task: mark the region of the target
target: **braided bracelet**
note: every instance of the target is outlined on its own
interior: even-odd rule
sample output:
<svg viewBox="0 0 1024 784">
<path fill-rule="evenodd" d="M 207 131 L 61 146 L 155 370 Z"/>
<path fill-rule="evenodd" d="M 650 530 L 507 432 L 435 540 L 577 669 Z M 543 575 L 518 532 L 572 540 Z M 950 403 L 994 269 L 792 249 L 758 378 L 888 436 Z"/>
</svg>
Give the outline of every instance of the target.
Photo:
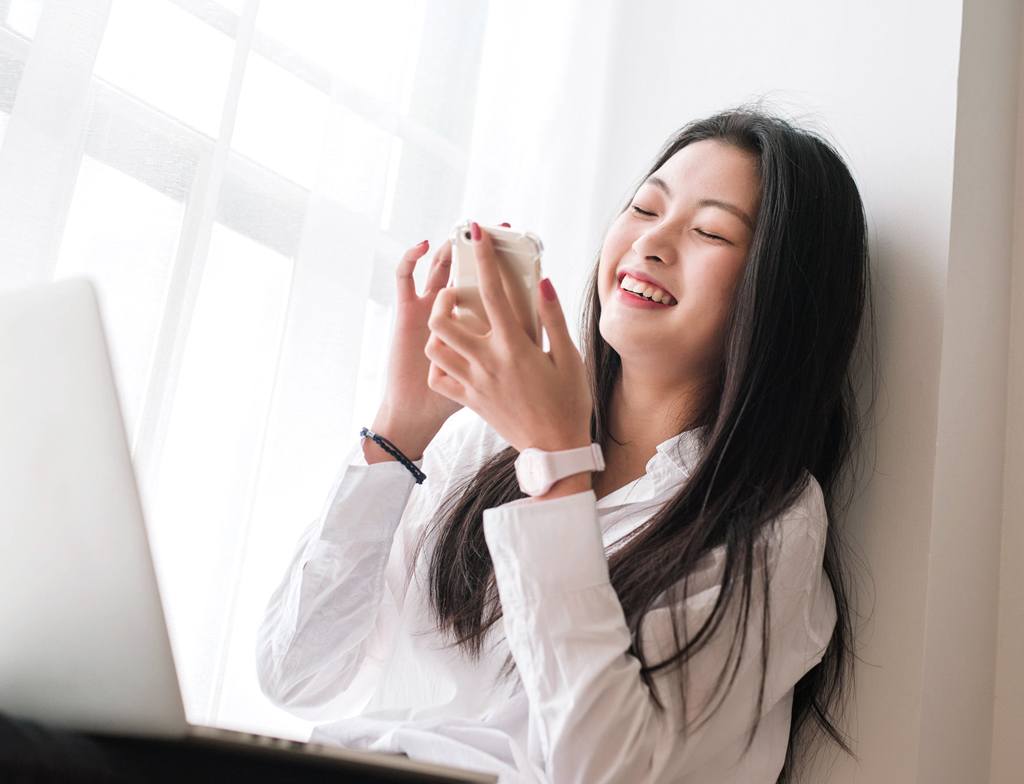
<svg viewBox="0 0 1024 784">
<path fill-rule="evenodd" d="M 421 484 L 427 476 L 416 466 L 391 442 L 382 436 L 371 431 L 364 426 L 359 433 L 362 438 L 369 437 L 383 449 L 394 457 L 406 467 L 413 475 L 416 479 L 416 484 Z"/>
</svg>

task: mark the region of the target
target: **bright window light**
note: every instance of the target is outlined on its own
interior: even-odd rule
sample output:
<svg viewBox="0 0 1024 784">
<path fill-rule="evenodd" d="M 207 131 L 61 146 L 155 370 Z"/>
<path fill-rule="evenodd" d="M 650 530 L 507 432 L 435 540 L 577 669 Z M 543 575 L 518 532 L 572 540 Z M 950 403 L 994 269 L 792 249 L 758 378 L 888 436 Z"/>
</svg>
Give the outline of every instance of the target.
<svg viewBox="0 0 1024 784">
<path fill-rule="evenodd" d="M 85 156 L 78 176 L 54 275 L 55 279 L 82 276 L 92 277 L 98 288 L 117 381 L 128 432 L 133 437 L 146 386 L 183 219 L 184 205 L 117 170 Z"/>
<path fill-rule="evenodd" d="M 236 571 L 225 558 L 226 553 L 238 553 L 242 547 L 263 446 L 262 440 L 272 396 L 292 274 L 292 261 L 219 224 L 215 225 L 180 369 L 153 501 L 155 550 L 159 577 L 167 588 L 168 622 L 185 692 L 186 709 L 192 720 L 204 720 L 213 686 L 211 664 L 223 643 Z"/>
<path fill-rule="evenodd" d="M 317 180 L 328 108 L 328 96 L 260 55 L 252 54 L 247 63 L 233 136 L 232 145 L 238 152 L 274 170 L 302 186 L 311 189 Z"/>
<path fill-rule="evenodd" d="M 41 13 L 43 0 L 11 0 L 7 16 L 7 26 L 27 38 L 34 38 Z"/>
<path fill-rule="evenodd" d="M 166 0 L 114 0 L 111 4 L 110 16 L 94 69 L 96 75 L 147 103 L 175 117 L 210 137 L 217 137 L 234 51 L 234 40 Z"/>
</svg>

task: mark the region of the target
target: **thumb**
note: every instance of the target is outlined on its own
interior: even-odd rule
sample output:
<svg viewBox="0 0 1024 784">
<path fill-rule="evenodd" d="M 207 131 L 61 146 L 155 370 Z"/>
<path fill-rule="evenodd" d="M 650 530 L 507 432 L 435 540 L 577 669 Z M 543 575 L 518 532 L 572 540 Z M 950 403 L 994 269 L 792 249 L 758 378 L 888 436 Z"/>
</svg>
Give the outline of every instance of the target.
<svg viewBox="0 0 1024 784">
<path fill-rule="evenodd" d="M 568 330 L 564 314 L 553 286 L 549 278 L 545 278 L 540 282 L 539 291 L 539 303 L 538 307 L 541 323 L 548 335 L 551 356 L 557 362 L 567 355 L 567 351 L 577 351 Z"/>
</svg>

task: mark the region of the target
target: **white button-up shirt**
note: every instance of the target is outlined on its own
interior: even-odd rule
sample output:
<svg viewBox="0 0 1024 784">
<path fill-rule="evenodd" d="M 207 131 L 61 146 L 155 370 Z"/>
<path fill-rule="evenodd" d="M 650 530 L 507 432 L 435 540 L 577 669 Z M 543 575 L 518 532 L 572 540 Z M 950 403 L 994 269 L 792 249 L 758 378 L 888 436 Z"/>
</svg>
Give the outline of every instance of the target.
<svg viewBox="0 0 1024 784">
<path fill-rule="evenodd" d="M 592 490 L 541 502 L 514 501 L 484 511 L 483 525 L 504 615 L 488 632 L 480 661 L 471 660 L 436 633 L 425 590 L 427 545 L 413 565 L 416 541 L 448 490 L 509 444 L 471 410 L 465 408 L 448 420 L 417 463 L 428 476 L 421 486 L 397 460 L 367 465 L 358 439 L 353 445 L 322 513 L 306 530 L 282 583 L 272 595 L 259 636 L 257 656 L 261 687 L 275 703 L 308 720 L 332 720 L 315 728 L 311 740 L 363 749 L 402 752 L 413 758 L 499 774 L 500 782 L 721 784 L 775 782 L 786 753 L 794 683 L 822 658 L 836 620 L 833 594 L 822 567 L 827 518 L 820 485 L 810 476 L 805 492 L 764 535 L 770 537 L 770 649 L 761 723 L 749 752 L 739 758 L 751 726 L 760 678 L 762 608 L 755 571 L 748 634 L 736 680 L 714 717 L 695 732 L 684 734 L 679 691 L 686 688 L 688 720 L 694 720 L 721 669 L 734 627 L 728 615 L 709 644 L 690 660 L 685 686 L 671 666 L 653 674 L 666 712 L 659 713 L 641 676 L 620 602 L 609 580 L 606 556 L 620 539 L 650 517 L 681 486 L 697 457 L 696 429 L 660 443 L 643 476 L 598 500 Z M 709 553 L 691 578 L 686 619 L 690 637 L 710 612 L 718 592 L 724 548 Z M 650 609 L 643 622 L 644 652 L 651 664 L 675 652 L 669 605 Z M 509 680 L 498 676 L 510 650 L 518 668 Z"/>
</svg>

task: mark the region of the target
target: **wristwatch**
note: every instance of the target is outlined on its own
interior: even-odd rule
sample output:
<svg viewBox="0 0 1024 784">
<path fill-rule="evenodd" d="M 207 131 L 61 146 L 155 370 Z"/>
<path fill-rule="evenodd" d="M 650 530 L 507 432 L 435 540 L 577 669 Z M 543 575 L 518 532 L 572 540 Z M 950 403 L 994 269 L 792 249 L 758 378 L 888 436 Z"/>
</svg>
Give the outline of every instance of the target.
<svg viewBox="0 0 1024 784">
<path fill-rule="evenodd" d="M 516 474 L 521 490 L 528 495 L 533 496 L 544 495 L 559 479 L 579 473 L 591 471 L 602 471 L 605 467 L 601 446 L 596 442 L 584 447 L 559 451 L 546 451 L 531 447 L 525 449 L 520 453 L 515 462 Z"/>
</svg>

